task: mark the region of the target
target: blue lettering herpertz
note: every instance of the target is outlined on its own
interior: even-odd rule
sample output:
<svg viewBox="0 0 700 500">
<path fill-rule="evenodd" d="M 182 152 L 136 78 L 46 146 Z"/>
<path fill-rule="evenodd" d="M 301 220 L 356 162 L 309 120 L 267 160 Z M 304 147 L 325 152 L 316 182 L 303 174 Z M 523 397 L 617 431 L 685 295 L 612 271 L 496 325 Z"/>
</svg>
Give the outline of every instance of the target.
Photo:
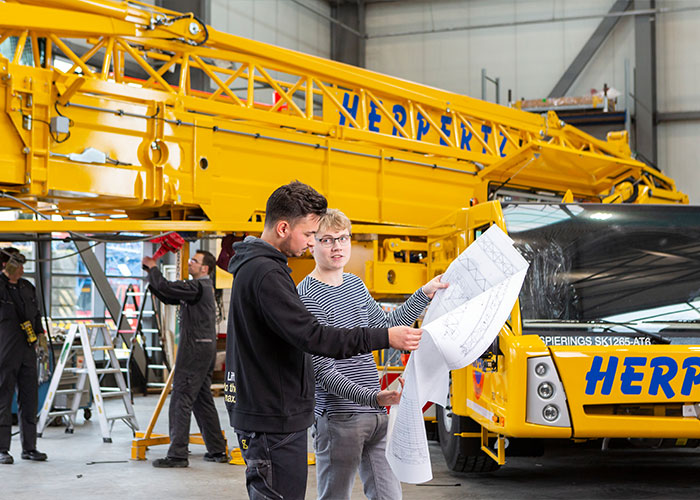
<svg viewBox="0 0 700 500">
<path fill-rule="evenodd" d="M 356 120 L 359 104 L 359 96 L 355 95 L 353 97 L 353 102 L 351 107 L 349 107 L 349 103 L 350 93 L 344 93 L 343 100 L 343 106 L 348 113 Z M 339 111 L 340 117 L 339 125 L 345 125 L 346 117 L 343 113 Z M 349 125 L 352 126 L 352 124 Z"/>
<path fill-rule="evenodd" d="M 608 361 L 608 365 L 606 371 L 601 371 L 603 359 L 601 356 L 595 356 L 593 360 L 591 368 L 585 377 L 587 382 L 585 392 L 588 395 L 592 395 L 596 393 L 597 386 L 598 382 L 603 381 L 601 394 L 606 395 L 610 395 L 617 368 L 618 362 L 618 358 L 614 356 L 611 356 Z"/>
<path fill-rule="evenodd" d="M 406 109 L 400 104 L 395 104 L 392 109 L 394 114 L 394 118 L 402 128 L 406 125 L 407 117 Z M 398 129 L 395 127 L 393 127 L 392 135 L 395 136 L 398 134 Z"/>
<path fill-rule="evenodd" d="M 667 398 L 671 398 L 675 396 L 675 391 L 671 388 L 670 381 L 675 377 L 678 372 L 678 366 L 673 358 L 663 356 L 661 357 L 653 358 L 650 363 L 650 365 L 653 369 L 649 390 L 649 395 L 657 395 L 660 388 L 663 390 L 664 394 Z"/>
<path fill-rule="evenodd" d="M 649 359 L 642 356 L 628 356 L 623 359 L 623 368 L 619 374 L 620 386 L 620 392 L 625 395 L 639 395 L 644 392 L 649 395 L 657 396 L 661 390 L 665 398 L 670 399 L 677 395 L 671 384 L 679 373 L 678 362 L 669 356 L 659 356 Z M 603 370 L 603 356 L 594 356 L 590 369 L 585 376 L 586 383 L 585 394 L 590 395 L 598 394 L 603 395 L 611 395 L 612 387 L 618 375 L 617 370 L 619 362 L 618 356 L 609 356 L 607 366 Z M 686 358 L 682 363 L 683 379 L 680 392 L 682 396 L 690 396 L 695 386 L 700 384 L 700 357 L 695 356 Z M 648 376 L 649 371 L 642 370 L 647 364 L 648 360 L 652 375 Z M 648 387 L 645 383 L 645 377 L 648 382 Z M 602 383 L 599 391 L 599 381 Z"/>
</svg>

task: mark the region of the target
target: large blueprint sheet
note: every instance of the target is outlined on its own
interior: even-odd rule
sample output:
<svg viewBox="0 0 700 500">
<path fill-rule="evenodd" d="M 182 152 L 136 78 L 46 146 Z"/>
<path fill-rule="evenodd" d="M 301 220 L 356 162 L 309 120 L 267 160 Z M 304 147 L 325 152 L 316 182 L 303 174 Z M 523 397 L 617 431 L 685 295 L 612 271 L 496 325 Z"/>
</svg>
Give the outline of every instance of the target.
<svg viewBox="0 0 700 500">
<path fill-rule="evenodd" d="M 394 472 L 402 482 L 419 483 L 433 479 L 422 413 L 423 406 L 429 402 L 447 406 L 450 370 L 462 368 L 472 363 L 491 345 L 510 313 L 524 281 L 528 264 L 513 246 L 513 242 L 501 229 L 493 225 L 452 262 L 442 279 L 451 286 L 437 291 L 423 322 L 423 336 L 418 350 L 411 355 L 404 374 L 405 385 L 400 404 L 392 407 L 390 414 L 386 456 Z"/>
</svg>

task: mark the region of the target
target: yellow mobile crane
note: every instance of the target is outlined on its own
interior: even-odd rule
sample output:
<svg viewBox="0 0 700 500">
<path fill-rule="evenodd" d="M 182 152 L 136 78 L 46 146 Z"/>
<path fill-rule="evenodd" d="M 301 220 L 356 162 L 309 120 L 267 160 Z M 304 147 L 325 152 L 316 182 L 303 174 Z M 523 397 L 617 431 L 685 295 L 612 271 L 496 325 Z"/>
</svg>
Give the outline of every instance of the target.
<svg viewBox="0 0 700 500">
<path fill-rule="evenodd" d="M 561 121 L 553 111 L 540 116 L 219 32 L 194 17 L 134 1 L 86 0 L 0 0 L 0 184 L 5 208 L 33 209 L 43 217 L 0 223 L 0 232 L 79 231 L 85 233 L 132 231 L 260 232 L 266 198 L 273 189 L 296 178 L 315 187 L 353 220 L 355 241 L 349 270 L 362 276 L 375 297 L 390 298 L 408 294 L 441 270 L 489 224 L 508 225 L 497 199 L 569 201 L 575 214 L 588 203 L 683 204 L 688 201 L 668 176 L 632 158 L 626 132 L 611 133 L 603 142 Z M 507 438 L 586 438 L 622 436 L 625 423 L 610 426 L 605 419 L 579 433 L 571 394 L 569 425 L 549 426 L 530 401 L 529 369 L 556 375 L 558 359 L 541 335 L 526 335 L 518 304 L 495 346 L 474 366 L 453 373 L 452 405 L 440 412 L 443 447 L 453 470 L 476 470 L 503 463 Z M 644 437 L 700 437 L 700 425 L 696 418 L 671 427 L 643 425 L 631 434 Z M 585 354 L 561 376 L 564 385 L 583 376 L 586 360 L 596 363 L 597 353 Z M 292 263 L 296 280 L 310 270 L 309 260 L 300 259 Z M 671 356 L 680 364 L 690 351 L 679 348 Z M 685 402 L 700 401 L 693 383 Z M 56 65 L 58 56 L 70 62 L 62 71 Z M 195 89 L 195 73 L 207 83 Z M 596 412 L 617 412 L 612 403 Z M 607 328 L 606 338 L 624 335 Z M 532 359 L 548 358 L 545 369 Z"/>
</svg>

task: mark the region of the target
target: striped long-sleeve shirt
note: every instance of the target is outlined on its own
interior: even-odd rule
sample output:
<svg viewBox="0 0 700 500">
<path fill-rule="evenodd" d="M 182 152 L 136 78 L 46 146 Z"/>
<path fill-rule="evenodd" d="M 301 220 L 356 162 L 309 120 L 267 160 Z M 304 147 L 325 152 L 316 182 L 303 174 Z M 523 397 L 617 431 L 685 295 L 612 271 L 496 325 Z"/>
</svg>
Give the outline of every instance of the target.
<svg viewBox="0 0 700 500">
<path fill-rule="evenodd" d="M 336 286 L 329 285 L 309 276 L 303 279 L 297 287 L 301 299 L 311 313 L 316 316 L 321 324 L 338 327 L 388 327 L 402 325 L 412 326 L 429 302 L 428 297 L 419 288 L 402 306 L 387 314 L 372 297 L 360 278 L 350 273 L 343 273 L 343 284 Z M 316 382 L 316 399 L 315 414 L 321 416 L 324 412 L 331 413 L 385 412 L 384 408 L 379 406 L 376 399 L 380 388 L 378 373 L 372 354 L 368 353 L 340 360 L 319 356 L 312 356 Z"/>
</svg>

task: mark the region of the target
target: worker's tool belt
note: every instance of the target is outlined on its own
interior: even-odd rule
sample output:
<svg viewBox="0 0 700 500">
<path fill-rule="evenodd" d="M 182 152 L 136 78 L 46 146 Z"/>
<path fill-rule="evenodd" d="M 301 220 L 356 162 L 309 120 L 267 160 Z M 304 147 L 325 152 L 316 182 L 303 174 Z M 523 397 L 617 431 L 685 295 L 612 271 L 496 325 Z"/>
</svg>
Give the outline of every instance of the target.
<svg viewBox="0 0 700 500">
<path fill-rule="evenodd" d="M 37 341 L 37 337 L 32 326 L 31 321 L 28 320 L 21 323 L 20 322 L 20 326 L 27 336 L 27 340 L 30 345 L 35 343 Z"/>
</svg>

